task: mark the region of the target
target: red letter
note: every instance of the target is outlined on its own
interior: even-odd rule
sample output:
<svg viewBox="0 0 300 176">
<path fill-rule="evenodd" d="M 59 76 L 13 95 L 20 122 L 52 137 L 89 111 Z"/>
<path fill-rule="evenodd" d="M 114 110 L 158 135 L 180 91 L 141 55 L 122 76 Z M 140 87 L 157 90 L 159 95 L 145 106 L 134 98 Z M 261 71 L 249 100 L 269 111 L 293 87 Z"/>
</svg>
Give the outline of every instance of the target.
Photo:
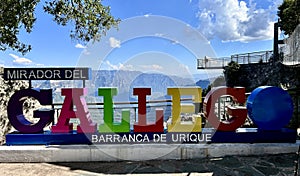
<svg viewBox="0 0 300 176">
<path fill-rule="evenodd" d="M 62 93 L 61 94 L 66 96 L 61 110 L 60 116 L 59 116 L 57 124 L 53 126 L 52 127 L 51 131 L 54 133 L 65 133 L 69 132 L 73 130 L 73 125 L 74 124 L 70 123 L 69 124 L 70 118 L 79 118 L 80 120 L 80 125 L 77 126 L 77 132 L 80 133 L 94 133 L 96 130 L 96 124 L 92 122 L 90 118 L 90 114 L 88 111 L 87 105 L 83 96 L 87 94 L 87 89 L 85 88 L 64 88 L 66 89 L 62 89 Z M 76 111 L 73 110 L 73 104 L 77 107 Z"/>
<path fill-rule="evenodd" d="M 234 101 L 238 103 L 245 103 L 246 99 L 245 94 L 245 88 L 240 87 L 236 88 L 218 87 L 214 89 L 213 89 L 206 95 L 203 106 L 204 106 L 204 112 L 206 115 L 206 117 L 211 125 L 219 131 L 234 131 L 242 125 L 243 125 L 246 119 L 247 115 L 247 110 L 245 107 L 241 107 L 233 108 L 229 107 L 227 112 L 228 114 L 234 116 L 229 120 L 231 121 L 221 122 L 215 114 L 215 112 L 214 114 L 215 104 L 220 96 L 225 95 L 229 95 L 233 96 Z"/>
<path fill-rule="evenodd" d="M 138 123 L 135 123 L 134 126 L 134 132 L 162 132 L 164 131 L 163 126 L 163 110 L 156 110 L 156 123 L 154 124 L 147 125 L 146 112 L 146 97 L 147 95 L 151 95 L 151 88 L 134 88 L 133 90 L 133 94 L 138 96 Z"/>
</svg>

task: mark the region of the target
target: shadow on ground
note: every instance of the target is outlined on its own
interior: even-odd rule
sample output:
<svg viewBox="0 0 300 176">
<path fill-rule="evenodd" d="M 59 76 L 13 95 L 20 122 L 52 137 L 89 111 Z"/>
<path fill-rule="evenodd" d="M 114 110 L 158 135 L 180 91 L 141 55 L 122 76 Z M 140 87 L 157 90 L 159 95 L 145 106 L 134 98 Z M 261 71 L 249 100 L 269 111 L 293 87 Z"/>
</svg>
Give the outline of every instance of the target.
<svg viewBox="0 0 300 176">
<path fill-rule="evenodd" d="M 81 170 L 90 172 L 94 173 L 111 174 L 131 174 L 176 173 L 214 173 L 214 175 L 250 175 L 294 175 L 295 167 L 295 162 L 297 158 L 296 154 L 284 154 L 280 155 L 256 156 L 249 156 L 239 157 L 235 156 L 220 158 L 204 159 L 182 160 L 169 160 L 161 161 L 163 160 L 151 161 L 132 161 L 110 162 L 100 162 L 78 163 L 50 163 L 55 165 L 67 167 L 71 170 Z"/>
</svg>

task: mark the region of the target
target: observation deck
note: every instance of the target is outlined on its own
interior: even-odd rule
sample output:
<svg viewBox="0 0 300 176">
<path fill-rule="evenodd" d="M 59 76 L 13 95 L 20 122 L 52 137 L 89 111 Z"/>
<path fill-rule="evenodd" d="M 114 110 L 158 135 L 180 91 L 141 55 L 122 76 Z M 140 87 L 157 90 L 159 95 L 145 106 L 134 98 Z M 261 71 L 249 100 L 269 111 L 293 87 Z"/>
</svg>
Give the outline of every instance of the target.
<svg viewBox="0 0 300 176">
<path fill-rule="evenodd" d="M 214 58 L 206 57 L 206 56 L 202 59 L 198 59 L 197 62 L 197 68 L 200 69 L 222 69 L 226 66 L 232 61 L 234 61 L 238 63 L 239 64 L 243 64 L 262 63 L 267 63 L 271 61 L 272 61 L 273 55 L 273 51 L 271 50 L 267 51 L 262 51 L 256 52 L 246 53 L 231 55 L 231 57 L 226 57 Z"/>
</svg>

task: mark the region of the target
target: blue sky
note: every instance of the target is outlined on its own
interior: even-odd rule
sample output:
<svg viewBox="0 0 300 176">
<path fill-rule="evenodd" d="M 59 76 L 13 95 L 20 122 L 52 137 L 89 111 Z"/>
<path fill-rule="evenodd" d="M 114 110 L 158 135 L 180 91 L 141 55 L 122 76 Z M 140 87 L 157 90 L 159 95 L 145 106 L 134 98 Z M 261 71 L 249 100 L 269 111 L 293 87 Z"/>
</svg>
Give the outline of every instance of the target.
<svg viewBox="0 0 300 176">
<path fill-rule="evenodd" d="M 69 35 L 72 25 L 64 27 L 56 25 L 51 16 L 43 12 L 41 3 L 37 6 L 36 15 L 37 19 L 32 33 L 28 34 L 21 30 L 20 40 L 33 46 L 32 51 L 24 56 L 12 50 L 0 51 L 0 64 L 7 67 L 44 66 L 87 66 L 97 69 L 123 69 L 143 71 L 166 72 L 174 74 L 183 68 L 194 74 L 202 71 L 196 70 L 196 59 L 206 56 L 213 57 L 221 57 L 239 53 L 267 50 L 272 50 L 273 34 L 273 22 L 277 20 L 276 14 L 278 5 L 283 0 L 252 0 L 248 1 L 230 0 L 219 0 L 215 1 L 207 0 L 154 0 L 150 1 L 136 0 L 104 0 L 102 4 L 111 6 L 112 15 L 122 20 L 119 30 L 112 29 L 99 43 L 83 45 L 71 40 Z"/>
</svg>

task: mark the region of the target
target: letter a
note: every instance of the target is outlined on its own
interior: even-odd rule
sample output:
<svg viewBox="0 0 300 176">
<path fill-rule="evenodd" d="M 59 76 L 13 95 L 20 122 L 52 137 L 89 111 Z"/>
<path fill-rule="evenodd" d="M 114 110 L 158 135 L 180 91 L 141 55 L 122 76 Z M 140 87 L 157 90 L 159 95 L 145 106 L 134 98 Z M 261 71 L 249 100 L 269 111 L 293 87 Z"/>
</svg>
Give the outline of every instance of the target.
<svg viewBox="0 0 300 176">
<path fill-rule="evenodd" d="M 61 112 L 56 125 L 52 126 L 51 132 L 56 133 L 67 133 L 72 131 L 73 129 L 73 125 L 74 124 L 70 123 L 69 124 L 70 118 L 79 118 L 81 124 L 77 126 L 77 132 L 80 133 L 94 133 L 96 130 L 97 126 L 90 118 L 90 114 L 88 111 L 87 105 L 84 98 L 82 97 L 87 94 L 87 89 L 85 88 L 65 88 L 67 89 L 62 89 L 62 95 L 66 96 L 63 104 Z M 76 107 L 76 111 L 73 110 L 73 105 L 77 106 Z"/>
</svg>

